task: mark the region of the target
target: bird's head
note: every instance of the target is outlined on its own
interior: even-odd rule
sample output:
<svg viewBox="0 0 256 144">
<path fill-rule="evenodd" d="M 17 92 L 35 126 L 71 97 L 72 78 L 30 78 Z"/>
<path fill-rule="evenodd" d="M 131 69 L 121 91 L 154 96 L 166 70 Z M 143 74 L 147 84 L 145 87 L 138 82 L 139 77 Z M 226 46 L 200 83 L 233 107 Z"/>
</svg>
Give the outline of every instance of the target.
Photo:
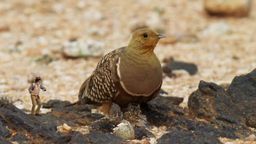
<svg viewBox="0 0 256 144">
<path fill-rule="evenodd" d="M 129 47 L 131 47 L 135 49 L 138 49 L 144 51 L 153 51 L 156 45 L 159 40 L 160 39 L 164 37 L 163 35 L 159 34 L 151 29 L 149 28 L 139 28 L 141 29 L 137 29 L 132 33 L 132 37 L 131 40 L 129 44 Z"/>
</svg>

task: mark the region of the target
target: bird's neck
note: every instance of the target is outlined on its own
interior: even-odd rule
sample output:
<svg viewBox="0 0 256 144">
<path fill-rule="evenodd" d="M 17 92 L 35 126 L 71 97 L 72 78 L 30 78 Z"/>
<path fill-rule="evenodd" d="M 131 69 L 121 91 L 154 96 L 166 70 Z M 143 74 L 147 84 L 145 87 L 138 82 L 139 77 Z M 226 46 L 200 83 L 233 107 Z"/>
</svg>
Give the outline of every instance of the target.
<svg viewBox="0 0 256 144">
<path fill-rule="evenodd" d="M 147 59 L 153 56 L 154 54 L 155 56 L 154 51 L 154 46 L 149 46 L 149 47 L 138 45 L 133 44 L 129 44 L 126 49 L 125 52 L 126 55 L 133 58 L 138 59 Z"/>
</svg>

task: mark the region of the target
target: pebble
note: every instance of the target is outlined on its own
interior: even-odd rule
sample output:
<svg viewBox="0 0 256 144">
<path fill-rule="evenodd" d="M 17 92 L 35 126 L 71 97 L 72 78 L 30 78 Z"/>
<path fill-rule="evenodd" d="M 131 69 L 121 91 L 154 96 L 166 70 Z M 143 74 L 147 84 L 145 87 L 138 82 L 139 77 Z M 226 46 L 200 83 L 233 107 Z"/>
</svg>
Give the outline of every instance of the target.
<svg viewBox="0 0 256 144">
<path fill-rule="evenodd" d="M 0 34 L 2 32 L 6 32 L 10 31 L 10 27 L 6 25 L 2 25 L 4 26 L 0 26 Z"/>
<path fill-rule="evenodd" d="M 40 114 L 45 114 L 51 112 L 51 109 L 41 108 L 40 110 Z"/>
<path fill-rule="evenodd" d="M 256 136 L 253 134 L 249 135 L 249 136 L 245 138 L 245 140 L 250 141 L 255 141 L 256 140 Z"/>
<path fill-rule="evenodd" d="M 99 57 L 103 55 L 104 53 L 103 49 L 105 44 L 102 42 L 97 41 L 93 40 L 89 40 L 85 41 L 81 40 L 82 41 L 69 41 L 64 44 L 63 50 L 62 52 L 65 57 L 74 58 L 95 57 Z"/>
<path fill-rule="evenodd" d="M 13 105 L 19 109 L 22 109 L 20 110 L 24 109 L 24 104 L 22 100 L 19 99 L 17 100 L 14 102 L 13 101 Z"/>
<path fill-rule="evenodd" d="M 217 23 L 213 23 L 209 25 L 206 29 L 202 31 L 202 35 L 206 37 L 209 36 L 218 36 L 226 34 L 231 31 L 230 28 L 230 27 L 227 23 L 223 22 L 215 22 Z"/>
<path fill-rule="evenodd" d="M 252 1 L 253 0 L 204 0 L 204 6 L 206 11 L 210 14 L 214 15 L 227 16 L 225 15 L 234 16 L 248 16 L 251 8 L 250 9 Z"/>
<path fill-rule="evenodd" d="M 63 125 L 57 126 L 57 131 L 60 132 L 68 132 L 72 130 L 72 128 L 68 125 L 65 123 L 61 124 Z"/>
<path fill-rule="evenodd" d="M 123 120 L 120 124 L 116 125 L 118 126 L 113 129 L 113 133 L 117 136 L 118 136 L 126 140 L 130 140 L 135 138 L 135 132 L 133 127 L 129 121 L 125 120 Z"/>
</svg>

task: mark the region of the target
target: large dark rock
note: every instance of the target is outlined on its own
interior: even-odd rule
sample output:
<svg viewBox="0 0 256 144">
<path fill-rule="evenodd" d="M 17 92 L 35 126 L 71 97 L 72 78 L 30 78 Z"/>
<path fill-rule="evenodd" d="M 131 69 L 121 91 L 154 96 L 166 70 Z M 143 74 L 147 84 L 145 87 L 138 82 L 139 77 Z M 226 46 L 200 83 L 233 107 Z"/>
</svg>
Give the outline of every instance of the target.
<svg viewBox="0 0 256 144">
<path fill-rule="evenodd" d="M 180 129 L 181 130 L 175 129 L 172 130 L 166 134 L 164 134 L 161 138 L 157 140 L 158 144 L 221 144 L 217 137 L 211 136 L 208 134 L 204 133 L 200 133 L 196 132 L 192 133 L 192 132 Z"/>
<path fill-rule="evenodd" d="M 220 143 L 219 139 L 217 138 L 221 137 L 225 137 L 233 139 L 246 137 L 252 133 L 249 129 L 243 126 L 236 124 L 232 124 L 225 121 L 215 121 L 211 122 L 207 121 L 199 121 L 186 116 L 172 116 L 174 117 L 169 117 L 169 122 L 166 126 L 168 127 L 168 133 L 167 133 L 158 139 L 158 143 L 163 144 L 167 143 L 188 144 L 216 144 Z"/>
<path fill-rule="evenodd" d="M 256 100 L 256 69 L 251 72 L 245 75 L 237 76 L 233 79 L 227 91 L 232 97 L 232 100 L 237 103 L 255 102 Z M 248 107 L 250 106 L 249 104 Z"/>
<path fill-rule="evenodd" d="M 43 124 L 39 121 L 33 116 L 32 115 L 28 115 L 21 110 L 17 108 L 6 100 L 0 100 L 0 118 L 2 126 L 1 130 L 2 136 L 10 136 L 9 132 L 4 129 L 4 127 L 8 127 L 8 129 L 11 129 L 18 132 L 9 139 L 15 141 L 17 140 L 25 142 L 28 141 L 33 141 L 33 137 L 35 139 L 45 139 L 47 143 L 48 142 L 55 142 L 64 140 L 55 130 L 50 128 L 46 126 L 48 124 Z M 30 138 L 26 136 L 31 135 Z"/>
<path fill-rule="evenodd" d="M 146 116 L 148 121 L 151 125 L 162 126 L 166 126 L 168 131 L 169 132 L 158 139 L 158 143 L 177 143 L 186 144 L 197 143 L 202 144 L 200 143 L 213 144 L 221 142 L 217 139 L 220 137 L 225 137 L 234 139 L 237 138 L 245 137 L 252 133 L 250 129 L 236 122 L 236 116 L 233 110 L 231 113 L 228 109 L 229 103 L 228 99 L 229 95 L 224 91 L 224 89 L 215 84 L 201 81 L 200 85 L 200 90 L 199 90 L 193 94 L 194 98 L 190 99 L 190 104 L 193 108 L 192 113 L 193 111 L 196 116 L 200 115 L 201 118 L 206 118 L 207 121 L 199 121 L 189 115 L 187 109 L 182 109 L 176 105 L 172 105 L 171 99 L 164 97 L 160 97 L 149 102 L 147 106 L 142 106 L 142 111 Z"/>
<path fill-rule="evenodd" d="M 200 81 L 199 85 L 197 90 L 190 95 L 188 102 L 188 106 L 190 110 L 191 113 L 200 118 L 203 118 L 209 120 L 217 119 L 224 120 L 231 123 L 238 123 L 241 121 L 241 117 L 237 114 L 237 109 L 232 100 L 230 96 L 223 88 L 214 83 L 207 82 L 203 81 Z"/>
<path fill-rule="evenodd" d="M 158 126 L 164 125 L 168 125 L 172 122 L 169 122 L 173 119 L 171 117 L 174 115 L 183 115 L 187 112 L 186 111 L 178 106 L 183 100 L 183 98 L 159 96 L 149 102 L 147 103 L 149 104 L 143 105 L 141 106 L 142 114 L 146 115 L 147 119 L 147 120 L 150 124 Z"/>
<path fill-rule="evenodd" d="M 6 124 L 4 124 L 4 120 L 0 117 L 0 137 L 7 137 L 11 135 L 11 132 L 6 128 Z"/>
<path fill-rule="evenodd" d="M 212 83 L 201 81 L 197 90 L 191 94 L 190 98 L 189 96 L 188 106 L 191 113 L 200 118 L 203 118 L 209 120 L 218 120 L 225 121 L 231 123 L 235 123 L 241 125 L 245 125 L 256 128 L 256 115 L 255 117 L 256 109 L 256 70 L 254 70 L 248 74 L 235 77 L 226 92 L 222 87 Z"/>
<path fill-rule="evenodd" d="M 250 126 L 256 128 L 256 116 L 255 118 L 256 110 L 256 69 L 251 72 L 245 75 L 238 76 L 234 78 L 232 82 L 227 91 L 231 97 L 233 99 L 232 100 L 236 106 L 237 111 L 236 112 L 239 116 L 246 119 L 247 123 Z"/>
</svg>

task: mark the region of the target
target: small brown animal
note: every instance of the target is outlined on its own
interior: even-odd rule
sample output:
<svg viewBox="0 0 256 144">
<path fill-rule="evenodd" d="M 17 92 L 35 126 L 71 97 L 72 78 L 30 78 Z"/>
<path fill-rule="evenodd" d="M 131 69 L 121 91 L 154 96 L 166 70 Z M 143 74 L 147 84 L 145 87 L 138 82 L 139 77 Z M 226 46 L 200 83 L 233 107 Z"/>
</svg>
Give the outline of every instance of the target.
<svg viewBox="0 0 256 144">
<path fill-rule="evenodd" d="M 120 106 L 126 106 L 130 103 L 145 103 L 150 100 L 157 96 L 161 87 L 162 83 L 162 71 L 160 63 L 157 57 L 154 52 L 154 49 L 158 42 L 163 36 L 148 28 L 141 28 L 134 31 L 130 42 L 128 46 L 117 49 L 107 54 L 101 59 L 96 68 L 92 74 L 82 85 L 79 92 L 79 101 L 83 103 L 95 102 L 101 104 L 102 106 L 100 110 L 104 113 L 108 113 L 110 108 L 111 108 L 112 102 L 116 103 Z"/>
<path fill-rule="evenodd" d="M 41 102 L 39 94 L 41 88 L 44 91 L 46 91 L 46 88 L 43 86 L 41 77 L 37 76 L 34 79 L 34 80 L 31 84 L 28 90 L 31 96 L 32 105 L 31 114 L 34 115 L 38 115 L 40 111 L 41 105 L 42 105 Z M 37 106 L 37 108 L 35 111 L 35 107 Z"/>
</svg>

